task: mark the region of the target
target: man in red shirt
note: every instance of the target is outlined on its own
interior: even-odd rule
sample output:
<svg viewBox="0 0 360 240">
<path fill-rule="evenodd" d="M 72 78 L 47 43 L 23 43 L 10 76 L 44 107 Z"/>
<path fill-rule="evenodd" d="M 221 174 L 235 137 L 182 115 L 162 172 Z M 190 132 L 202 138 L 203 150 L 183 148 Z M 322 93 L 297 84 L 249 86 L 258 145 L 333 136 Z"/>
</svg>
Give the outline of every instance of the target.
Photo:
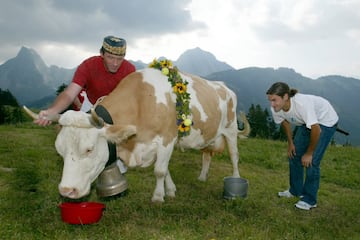
<svg viewBox="0 0 360 240">
<path fill-rule="evenodd" d="M 99 98 L 108 95 L 121 81 L 125 77 L 129 74 L 135 71 L 135 66 L 126 60 L 124 59 L 126 52 L 126 42 L 124 39 L 112 36 L 108 36 L 103 39 L 103 44 L 100 50 L 100 56 L 94 56 L 87 59 L 80 64 L 75 72 L 72 81 L 64 91 L 57 97 L 52 105 L 47 109 L 39 112 L 39 118 L 34 122 L 41 126 L 46 126 L 51 124 L 51 121 L 47 119 L 47 116 L 55 115 L 62 112 L 67 109 L 69 105 L 73 103 L 77 98 L 81 91 L 85 91 L 88 99 L 91 105 L 94 105 Z M 120 159 L 117 160 L 115 144 L 109 143 L 109 158 L 106 167 L 112 168 L 117 167 L 120 169 L 120 174 L 126 172 L 126 168 Z M 121 179 L 120 182 L 115 184 L 121 186 L 115 189 L 117 190 L 105 194 L 113 194 L 115 195 L 125 190 L 127 185 L 125 177 L 121 175 Z M 101 174 L 106 174 L 105 171 Z"/>
<path fill-rule="evenodd" d="M 128 61 L 124 59 L 126 52 L 126 42 L 124 39 L 112 36 L 108 36 L 103 39 L 103 44 L 100 50 L 100 56 L 94 56 L 87 59 L 80 64 L 77 69 L 71 82 L 65 90 L 57 97 L 52 105 L 47 109 L 39 112 L 39 119 L 34 121 L 35 123 L 42 126 L 46 126 L 52 124 L 46 117 L 60 113 L 66 109 L 71 104 L 72 104 L 80 92 L 84 89 L 91 104 L 95 104 L 99 97 L 108 95 L 125 76 L 135 71 L 135 66 Z"/>
</svg>

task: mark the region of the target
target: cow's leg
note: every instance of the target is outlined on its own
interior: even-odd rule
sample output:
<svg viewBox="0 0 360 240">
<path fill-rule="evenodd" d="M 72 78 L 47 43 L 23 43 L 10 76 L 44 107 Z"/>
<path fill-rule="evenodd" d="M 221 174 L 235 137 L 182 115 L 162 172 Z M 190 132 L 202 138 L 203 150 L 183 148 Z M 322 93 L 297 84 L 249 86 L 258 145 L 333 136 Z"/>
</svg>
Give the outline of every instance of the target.
<svg viewBox="0 0 360 240">
<path fill-rule="evenodd" d="M 152 201 L 155 202 L 164 202 L 165 189 L 164 188 L 165 182 L 165 178 L 168 182 L 170 180 L 166 178 L 171 178 L 171 177 L 168 172 L 168 168 L 169 162 L 173 149 L 173 143 L 165 147 L 159 147 L 157 153 L 157 159 L 155 163 L 154 173 L 156 178 L 156 186 L 153 194 Z M 174 183 L 172 183 L 174 186 L 171 188 L 175 189 Z"/>
<path fill-rule="evenodd" d="M 202 154 L 202 169 L 200 174 L 198 178 L 198 180 L 202 181 L 206 181 L 207 180 L 207 176 L 209 169 L 211 161 L 211 153 L 209 152 L 205 152 L 205 150 Z"/>
<path fill-rule="evenodd" d="M 163 173 L 163 171 L 155 170 L 156 182 L 156 187 L 154 193 L 153 192 L 152 202 L 164 202 L 164 197 L 165 193 L 164 189 L 164 185 L 165 183 L 166 191 L 166 195 L 168 195 L 170 197 L 175 197 L 176 188 L 175 184 L 174 184 L 169 171 L 166 171 L 166 173 Z"/>
<path fill-rule="evenodd" d="M 155 172 L 156 180 L 156 186 L 153 194 L 152 201 L 153 202 L 164 202 L 164 197 L 165 193 L 164 188 L 164 184 L 165 174 L 162 174 L 158 172 Z"/>
<path fill-rule="evenodd" d="M 169 170 L 165 178 L 165 181 L 166 195 L 170 197 L 175 197 L 176 187 L 172 179 Z"/>
<path fill-rule="evenodd" d="M 239 157 L 238 149 L 237 144 L 237 126 L 231 129 L 234 129 L 227 134 L 225 134 L 225 138 L 227 143 L 229 155 L 232 162 L 233 168 L 233 177 L 240 177 L 238 165 Z"/>
</svg>

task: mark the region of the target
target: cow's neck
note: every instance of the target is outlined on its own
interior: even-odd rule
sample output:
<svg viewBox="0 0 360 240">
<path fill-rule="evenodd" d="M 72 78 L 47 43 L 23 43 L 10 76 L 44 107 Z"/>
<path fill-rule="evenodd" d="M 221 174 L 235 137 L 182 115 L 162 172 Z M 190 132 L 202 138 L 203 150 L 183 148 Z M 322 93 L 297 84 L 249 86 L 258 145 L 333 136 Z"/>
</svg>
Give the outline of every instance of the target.
<svg viewBox="0 0 360 240">
<path fill-rule="evenodd" d="M 109 124 L 113 124 L 113 122 L 111 116 L 105 107 L 101 105 L 97 105 L 95 108 L 95 110 L 96 114 L 102 118 L 105 122 Z M 110 165 L 116 161 L 117 157 L 116 145 L 113 143 L 108 142 L 109 156 L 109 158 L 107 162 L 105 167 L 109 166 Z"/>
</svg>

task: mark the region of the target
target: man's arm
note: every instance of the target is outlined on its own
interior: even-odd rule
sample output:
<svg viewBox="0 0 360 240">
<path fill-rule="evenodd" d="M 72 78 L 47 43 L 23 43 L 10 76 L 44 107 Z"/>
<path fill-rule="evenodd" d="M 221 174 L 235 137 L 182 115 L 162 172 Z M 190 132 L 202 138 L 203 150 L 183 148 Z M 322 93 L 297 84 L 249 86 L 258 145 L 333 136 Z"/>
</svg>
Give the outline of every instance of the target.
<svg viewBox="0 0 360 240">
<path fill-rule="evenodd" d="M 305 153 L 302 158 L 302 164 L 304 167 L 308 167 L 311 166 L 312 162 L 312 158 L 313 152 L 314 152 L 320 137 L 321 129 L 319 124 L 313 124 L 312 126 L 311 124 L 310 142 L 306 152 Z"/>
<path fill-rule="evenodd" d="M 61 93 L 58 96 L 55 100 L 53 104 L 46 110 L 44 110 L 40 111 L 39 115 L 39 119 L 35 120 L 34 122 L 39 125 L 44 126 L 50 125 L 52 123 L 46 118 L 49 116 L 58 114 L 65 110 L 74 100 L 78 95 L 82 89 L 82 87 L 75 83 L 71 82 L 69 86 Z"/>
<path fill-rule="evenodd" d="M 293 158 L 294 157 L 296 153 L 294 143 L 293 145 L 293 140 L 292 131 L 290 123 L 286 120 L 284 120 L 281 124 L 286 134 L 288 143 L 288 156 L 289 158 Z"/>
</svg>

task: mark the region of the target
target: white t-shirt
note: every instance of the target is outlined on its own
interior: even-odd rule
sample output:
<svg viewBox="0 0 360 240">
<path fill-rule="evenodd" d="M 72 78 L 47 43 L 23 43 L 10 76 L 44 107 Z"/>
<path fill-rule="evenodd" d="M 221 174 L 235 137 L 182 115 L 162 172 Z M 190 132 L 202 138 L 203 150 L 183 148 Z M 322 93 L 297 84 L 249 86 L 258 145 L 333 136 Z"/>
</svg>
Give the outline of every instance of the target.
<svg viewBox="0 0 360 240">
<path fill-rule="evenodd" d="M 312 124 L 319 124 L 323 125 L 327 127 L 331 127 L 337 123 L 339 118 L 336 112 L 330 103 L 325 99 L 319 96 L 309 95 L 298 93 L 289 99 L 291 103 L 290 109 L 286 112 L 282 110 L 276 113 L 272 107 L 271 109 L 272 113 L 275 123 L 279 124 L 286 119 L 289 123 L 299 126 L 305 124 L 306 124 L 306 127 L 310 129 Z"/>
</svg>

